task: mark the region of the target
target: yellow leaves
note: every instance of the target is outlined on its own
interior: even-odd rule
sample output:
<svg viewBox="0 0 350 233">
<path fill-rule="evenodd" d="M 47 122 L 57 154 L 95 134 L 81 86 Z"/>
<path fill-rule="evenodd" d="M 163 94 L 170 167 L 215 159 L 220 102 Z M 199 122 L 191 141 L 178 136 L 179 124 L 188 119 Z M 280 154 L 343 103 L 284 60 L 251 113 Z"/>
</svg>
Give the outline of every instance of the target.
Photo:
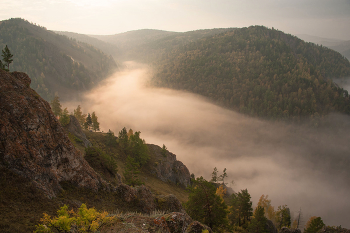
<svg viewBox="0 0 350 233">
<path fill-rule="evenodd" d="M 108 217 L 108 212 L 99 212 L 94 208 L 88 209 L 86 205 L 82 204 L 76 214 L 73 209 L 68 211 L 68 207 L 66 204 L 57 211 L 58 216 L 51 218 L 48 214 L 44 213 L 44 215 L 41 221 L 43 224 L 38 225 L 35 232 L 41 233 L 52 232 L 51 229 L 54 229 L 65 232 L 69 232 L 73 226 L 80 232 L 94 232 L 98 230 L 102 225 L 111 223 L 115 220 L 115 216 Z"/>
<path fill-rule="evenodd" d="M 224 196 L 225 196 L 227 191 L 226 188 L 225 189 L 223 185 L 220 185 L 216 190 L 216 195 L 220 196 L 223 201 Z"/>
</svg>

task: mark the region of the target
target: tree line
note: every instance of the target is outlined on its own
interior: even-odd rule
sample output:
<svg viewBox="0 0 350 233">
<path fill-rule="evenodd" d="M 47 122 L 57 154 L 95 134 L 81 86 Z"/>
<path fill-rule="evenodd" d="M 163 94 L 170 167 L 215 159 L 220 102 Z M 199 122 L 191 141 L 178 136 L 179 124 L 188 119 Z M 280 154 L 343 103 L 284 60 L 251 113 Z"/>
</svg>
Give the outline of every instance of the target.
<svg viewBox="0 0 350 233">
<path fill-rule="evenodd" d="M 276 211 L 271 204 L 271 200 L 268 199 L 268 195 L 262 195 L 255 209 L 253 211 L 251 197 L 247 189 L 244 189 L 239 192 L 235 192 L 230 195 L 228 200 L 224 201 L 224 196 L 227 196 L 226 191 L 226 185 L 224 181 L 227 176 L 226 171 L 226 167 L 223 171 L 222 175 L 218 175 L 218 171 L 215 167 L 212 174 L 212 178 L 209 182 L 202 177 L 195 178 L 192 174 L 192 184 L 189 188 L 189 198 L 185 205 L 186 212 L 195 220 L 199 221 L 211 227 L 214 232 L 233 232 L 256 233 L 269 233 L 272 225 L 276 227 L 278 231 L 284 227 L 296 229 L 301 227 L 300 222 L 297 218 L 292 224 L 290 210 L 287 205 L 278 206 Z M 315 216 L 310 218 L 305 227 L 304 232 L 311 233 L 315 233 L 325 226 L 321 218 Z"/>
<path fill-rule="evenodd" d="M 95 112 L 92 112 L 92 114 L 88 113 L 89 114 L 83 114 L 82 110 L 80 105 L 78 105 L 76 109 L 74 109 L 73 113 L 69 113 L 68 109 L 66 108 L 62 109 L 62 106 L 59 99 L 59 96 L 55 96 L 53 100 L 50 103 L 51 108 L 55 116 L 59 119 L 60 123 L 64 126 L 68 125 L 70 123 L 70 119 L 69 115 L 71 115 L 75 116 L 82 128 L 86 130 L 94 130 L 95 132 L 100 130 L 99 125 L 98 118 Z"/>
</svg>

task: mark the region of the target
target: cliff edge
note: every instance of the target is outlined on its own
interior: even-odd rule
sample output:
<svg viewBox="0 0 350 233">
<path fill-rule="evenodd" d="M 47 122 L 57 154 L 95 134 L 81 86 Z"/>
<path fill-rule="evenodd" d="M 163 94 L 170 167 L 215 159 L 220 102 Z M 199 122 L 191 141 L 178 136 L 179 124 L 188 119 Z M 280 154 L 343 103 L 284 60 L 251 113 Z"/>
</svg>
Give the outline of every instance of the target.
<svg viewBox="0 0 350 233">
<path fill-rule="evenodd" d="M 68 181 L 74 183 L 79 186 L 97 190 L 102 187 L 105 182 L 100 177 L 88 164 L 83 158 L 70 141 L 60 124 L 52 112 L 49 104 L 36 93 L 30 86 L 31 81 L 27 74 L 19 72 L 6 72 L 0 69 L 0 166 L 5 166 L 14 172 L 33 181 L 36 186 L 44 191 L 48 197 L 54 197 L 61 188 L 60 181 Z"/>
</svg>

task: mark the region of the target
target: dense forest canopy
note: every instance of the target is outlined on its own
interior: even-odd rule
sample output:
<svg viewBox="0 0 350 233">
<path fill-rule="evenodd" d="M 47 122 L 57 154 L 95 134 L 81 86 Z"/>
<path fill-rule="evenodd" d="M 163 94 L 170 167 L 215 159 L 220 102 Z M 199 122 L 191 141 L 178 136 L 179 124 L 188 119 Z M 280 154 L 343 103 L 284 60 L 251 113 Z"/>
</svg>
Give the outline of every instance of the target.
<svg viewBox="0 0 350 233">
<path fill-rule="evenodd" d="M 153 85 L 189 91 L 208 97 L 222 105 L 250 115 L 272 119 L 278 119 L 282 118 L 298 120 L 305 116 L 316 118 L 334 111 L 350 114 L 350 104 L 348 92 L 332 82 L 331 78 L 345 78 L 350 77 L 350 62 L 340 54 L 328 48 L 305 42 L 291 35 L 286 34 L 280 31 L 260 26 L 252 26 L 248 28 L 233 29 L 217 35 L 206 37 L 184 45 L 163 54 L 155 66 L 157 70 L 153 81 Z"/>
<path fill-rule="evenodd" d="M 74 93 L 87 90 L 92 87 L 95 83 L 103 79 L 117 67 L 115 62 L 112 57 L 106 55 L 91 45 L 73 40 L 65 36 L 59 35 L 42 27 L 30 23 L 22 19 L 17 18 L 0 22 L 0 47 L 3 48 L 6 44 L 13 55 L 13 63 L 10 71 L 19 71 L 26 72 L 32 80 L 31 87 L 37 91 L 45 100 L 51 100 L 56 92 L 64 99 L 70 97 Z"/>
</svg>

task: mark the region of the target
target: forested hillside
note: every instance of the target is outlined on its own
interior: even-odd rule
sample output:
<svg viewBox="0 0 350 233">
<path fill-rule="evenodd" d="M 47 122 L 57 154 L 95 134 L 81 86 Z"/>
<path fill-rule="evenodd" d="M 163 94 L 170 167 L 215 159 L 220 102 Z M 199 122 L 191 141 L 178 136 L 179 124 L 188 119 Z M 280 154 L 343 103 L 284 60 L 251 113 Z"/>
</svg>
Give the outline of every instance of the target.
<svg viewBox="0 0 350 233">
<path fill-rule="evenodd" d="M 327 48 L 303 41 L 291 35 L 286 34 L 280 31 L 260 26 L 252 26 L 248 28 L 233 29 L 217 35 L 206 37 L 179 47 L 161 55 L 161 60 L 155 65 L 156 69 L 153 85 L 193 92 L 208 97 L 222 105 L 249 115 L 274 119 L 284 118 L 298 120 L 305 116 L 318 117 L 334 111 L 350 114 L 350 105 L 348 92 L 340 88 L 332 82 L 331 78 L 345 78 L 350 76 L 350 62 L 339 53 Z"/>
<path fill-rule="evenodd" d="M 72 40 L 65 36 L 59 35 L 42 27 L 32 24 L 25 20 L 17 18 L 3 21 L 0 22 L 0 48 L 4 48 L 6 44 L 13 55 L 13 62 L 10 67 L 10 71 L 22 71 L 28 73 L 32 80 L 31 87 L 37 91 L 41 96 L 47 100 L 51 100 L 56 92 L 63 100 L 77 95 L 82 91 L 87 90 L 99 81 L 107 77 L 117 66 L 112 57 L 103 53 L 94 47 L 88 44 Z"/>
<path fill-rule="evenodd" d="M 148 63 L 156 62 L 162 59 L 163 56 L 167 55 L 170 51 L 175 50 L 184 45 L 202 38 L 215 35 L 233 29 L 221 28 L 219 29 L 208 29 L 185 32 L 174 32 L 158 30 L 145 29 L 132 31 L 114 35 L 104 36 L 99 36 L 93 35 L 91 36 L 111 44 L 115 45 L 120 53 L 116 56 L 121 60 L 130 60 Z"/>
</svg>

